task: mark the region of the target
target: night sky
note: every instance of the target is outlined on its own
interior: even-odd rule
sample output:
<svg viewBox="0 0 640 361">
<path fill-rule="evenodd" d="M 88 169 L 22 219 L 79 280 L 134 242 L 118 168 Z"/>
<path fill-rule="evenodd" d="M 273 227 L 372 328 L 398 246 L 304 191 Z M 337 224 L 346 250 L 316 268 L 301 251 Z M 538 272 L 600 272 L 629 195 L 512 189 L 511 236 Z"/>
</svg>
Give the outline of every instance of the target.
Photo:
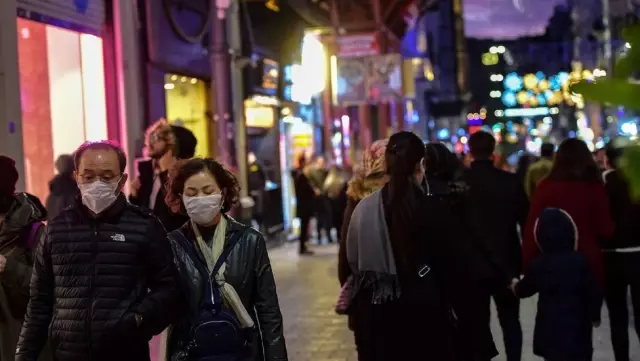
<svg viewBox="0 0 640 361">
<path fill-rule="evenodd" d="M 526 35 L 538 35 L 543 33 L 554 7 L 561 0 L 464 0 L 465 31 L 467 36 L 478 38 L 510 39 Z"/>
</svg>

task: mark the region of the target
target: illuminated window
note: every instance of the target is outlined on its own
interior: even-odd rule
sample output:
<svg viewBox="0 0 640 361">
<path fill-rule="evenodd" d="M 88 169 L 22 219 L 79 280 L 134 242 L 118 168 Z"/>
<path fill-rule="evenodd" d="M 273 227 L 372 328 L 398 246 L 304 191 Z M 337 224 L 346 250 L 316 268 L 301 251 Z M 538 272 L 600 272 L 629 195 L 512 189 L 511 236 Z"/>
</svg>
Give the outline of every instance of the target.
<svg viewBox="0 0 640 361">
<path fill-rule="evenodd" d="M 17 18 L 18 36 L 18 58 L 20 73 L 21 104 L 26 190 L 44 201 L 49 193 L 48 183 L 54 175 L 54 161 L 59 155 L 71 153 L 86 140 L 103 140 L 108 138 L 102 38 L 48 25 L 29 20 Z"/>
</svg>

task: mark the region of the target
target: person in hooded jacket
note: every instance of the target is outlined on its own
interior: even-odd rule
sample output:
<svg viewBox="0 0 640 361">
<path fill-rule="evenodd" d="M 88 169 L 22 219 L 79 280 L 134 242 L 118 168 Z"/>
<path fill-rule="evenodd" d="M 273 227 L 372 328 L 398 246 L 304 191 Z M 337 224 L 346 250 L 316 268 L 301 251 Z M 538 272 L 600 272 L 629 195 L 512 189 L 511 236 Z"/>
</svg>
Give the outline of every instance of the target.
<svg viewBox="0 0 640 361">
<path fill-rule="evenodd" d="M 54 164 L 58 173 L 49 183 L 50 193 L 46 201 L 46 207 L 48 216 L 48 220 L 52 220 L 66 208 L 74 204 L 75 200 L 79 194 L 79 190 L 76 182 L 73 177 L 74 165 L 73 156 L 68 154 L 60 155 Z"/>
<path fill-rule="evenodd" d="M 457 171 L 462 165 L 455 155 L 442 143 L 428 143 L 425 148 L 425 179 L 423 187 L 427 196 L 441 201 L 448 212 L 447 217 L 453 226 L 450 230 L 453 236 L 445 248 L 449 261 L 446 265 L 446 272 L 454 281 L 448 291 L 453 302 L 457 302 L 455 308 L 458 319 L 458 333 L 462 360 L 489 360 L 498 355 L 490 327 L 490 312 L 484 305 L 483 298 L 490 292 L 492 279 L 500 270 L 490 251 L 475 235 L 468 215 L 469 205 L 468 187 L 465 182 L 456 178 Z"/>
<path fill-rule="evenodd" d="M 37 197 L 26 193 L 14 193 L 18 175 L 14 161 L 8 157 L 0 156 L 0 215 L 0 361 L 14 361 L 16 346 L 29 299 L 29 287 L 35 254 L 35 249 L 44 232 L 45 228 L 42 222 L 46 219 L 46 211 Z M 39 358 L 42 360 L 51 355 L 46 353 Z"/>
<path fill-rule="evenodd" d="M 275 282 L 264 238 L 259 232 L 236 221 L 226 213 L 239 203 L 239 185 L 235 176 L 220 163 L 210 158 L 196 159 L 181 162 L 172 172 L 167 195 L 167 203 L 174 211 L 188 214 L 189 220 L 180 228 L 169 234 L 173 249 L 181 286 L 186 302 L 182 310 L 176 310 L 179 320 L 169 329 L 167 343 L 167 359 L 174 361 L 187 361 L 195 359 L 218 361 L 287 361 L 287 353 L 283 330 L 282 316 L 279 305 Z M 221 305 L 213 315 L 227 315 L 226 324 L 234 324 L 235 332 L 203 332 L 207 345 L 198 342 L 200 336 L 197 330 L 213 316 L 207 305 L 208 300 L 217 297 L 218 301 L 208 306 Z M 212 292 L 209 299 L 206 292 Z"/>
<path fill-rule="evenodd" d="M 585 255 L 577 251 L 580 242 L 578 228 L 569 213 L 560 208 L 546 208 L 538 216 L 533 230 L 540 254 L 528 264 L 521 281 L 513 283 L 512 288 L 517 297 L 524 298 L 539 294 L 538 305 L 534 335 L 534 354 L 548 361 L 587 361 L 592 359 L 593 347 L 592 338 L 594 326 L 598 327 L 601 320 L 602 294 L 594 273 Z"/>
</svg>

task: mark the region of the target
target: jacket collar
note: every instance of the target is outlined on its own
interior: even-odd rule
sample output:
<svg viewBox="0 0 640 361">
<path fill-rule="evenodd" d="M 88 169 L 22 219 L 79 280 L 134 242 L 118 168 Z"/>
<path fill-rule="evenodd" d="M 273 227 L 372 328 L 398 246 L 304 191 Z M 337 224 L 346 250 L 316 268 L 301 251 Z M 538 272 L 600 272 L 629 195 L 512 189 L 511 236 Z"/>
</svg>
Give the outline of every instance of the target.
<svg viewBox="0 0 640 361">
<path fill-rule="evenodd" d="M 471 168 L 474 169 L 478 169 L 495 168 L 492 160 L 488 159 L 484 160 L 474 160 L 471 164 Z"/>
<path fill-rule="evenodd" d="M 120 195 L 116 199 L 114 203 L 101 213 L 95 216 L 93 216 L 86 206 L 82 202 L 81 196 L 78 196 L 75 201 L 75 207 L 76 209 L 83 219 L 90 221 L 94 221 L 93 220 L 102 222 L 113 223 L 117 222 L 127 207 L 128 202 L 124 194 L 120 193 Z"/>
</svg>

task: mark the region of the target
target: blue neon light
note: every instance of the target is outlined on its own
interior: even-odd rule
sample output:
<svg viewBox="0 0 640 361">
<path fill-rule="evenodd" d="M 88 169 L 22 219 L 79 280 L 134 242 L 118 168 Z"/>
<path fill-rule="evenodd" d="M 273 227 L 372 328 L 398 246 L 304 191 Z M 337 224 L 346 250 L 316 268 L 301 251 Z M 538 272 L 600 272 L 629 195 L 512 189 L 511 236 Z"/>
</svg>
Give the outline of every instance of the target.
<svg viewBox="0 0 640 361">
<path fill-rule="evenodd" d="M 523 81 L 521 76 L 514 72 L 511 73 L 507 74 L 504 80 L 504 87 L 509 90 L 513 91 L 517 91 L 523 88 Z"/>
<path fill-rule="evenodd" d="M 511 91 L 505 91 L 502 96 L 502 101 L 505 106 L 512 107 L 517 105 L 517 98 L 515 93 Z"/>
</svg>

